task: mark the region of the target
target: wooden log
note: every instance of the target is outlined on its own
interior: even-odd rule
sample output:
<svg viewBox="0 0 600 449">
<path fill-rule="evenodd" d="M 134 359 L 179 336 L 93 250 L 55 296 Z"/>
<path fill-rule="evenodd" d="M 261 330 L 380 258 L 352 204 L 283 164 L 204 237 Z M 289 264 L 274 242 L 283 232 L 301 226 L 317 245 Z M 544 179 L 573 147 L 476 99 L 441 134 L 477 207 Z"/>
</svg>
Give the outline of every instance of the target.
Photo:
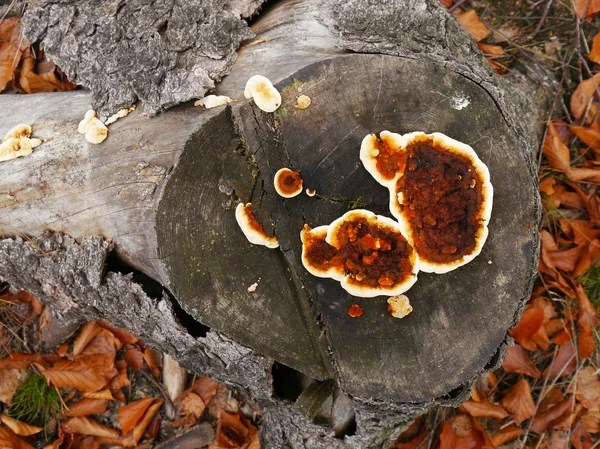
<svg viewBox="0 0 600 449">
<path fill-rule="evenodd" d="M 3 182 L 0 191 L 0 229 L 6 237 L 25 234 L 34 236 L 46 229 L 64 232 L 78 239 L 97 234 L 110 238 L 122 260 L 161 283 L 195 319 L 265 355 L 318 379 L 335 379 L 355 401 L 359 431 L 371 430 L 382 406 L 392 416 L 407 418 L 434 401 L 458 402 L 468 394 L 471 379 L 501 361 L 509 329 L 517 320 L 537 266 L 539 205 L 530 147 L 499 87 L 485 88 L 477 77 L 485 72 L 475 54 L 471 79 L 459 68 L 448 69 L 438 60 L 408 58 L 392 46 L 385 47 L 398 56 L 350 54 L 336 48 L 336 35 L 322 21 L 321 3 L 313 1 L 282 1 L 252 25 L 257 37 L 242 48 L 236 64 L 217 90 L 242 101 L 226 108 L 202 111 L 187 104 L 150 120 L 138 112 L 112 125 L 109 137 L 101 146 L 88 145 L 75 130 L 90 101 L 84 93 L 38 95 L 35 112 L 24 97 L 0 98 L 0 104 L 13 114 L 0 118 L 0 134 L 21 121 L 34 124 L 34 136 L 49 139 L 30 156 L 0 165 Z M 490 236 L 481 255 L 470 264 L 444 276 L 421 274 L 415 287 L 408 292 L 416 311 L 401 321 L 387 315 L 385 298 L 359 299 L 349 296 L 335 281 L 312 278 L 301 265 L 299 232 L 305 222 L 312 226 L 330 223 L 358 201 L 370 210 L 389 216 L 387 191 L 370 177 L 357 158 L 362 137 L 386 129 L 400 133 L 417 130 L 439 131 L 471 145 L 491 170 L 495 194 Z M 282 246 L 274 251 L 249 244 L 235 222 L 233 208 L 239 202 L 252 201 L 268 232 L 275 231 Z M 258 72 L 270 78 L 282 94 L 282 106 L 273 114 L 264 113 L 242 97 L 245 80 Z M 285 201 L 273 192 L 273 174 L 284 165 L 300 171 L 307 186 L 316 188 L 322 199 L 302 196 Z M 26 243 L 10 240 L 0 250 L 0 277 L 27 289 L 27 282 L 7 259 Z M 282 404 L 270 402 L 264 419 L 278 429 L 297 421 L 292 411 L 282 419 Z M 36 277 L 35 292 L 63 307 L 74 307 Z M 453 23 L 437 6 L 422 1 L 431 17 Z M 359 303 L 365 312 L 358 320 L 346 315 L 351 303 Z M 300 92 L 313 100 L 308 110 L 295 108 Z M 386 442 L 400 429 L 387 421 Z M 248 287 L 258 281 L 256 292 L 248 293 Z M 76 289 L 63 296 L 78 296 Z M 149 341 L 162 341 L 154 334 Z M 227 376 L 218 368 L 215 375 Z"/>
</svg>

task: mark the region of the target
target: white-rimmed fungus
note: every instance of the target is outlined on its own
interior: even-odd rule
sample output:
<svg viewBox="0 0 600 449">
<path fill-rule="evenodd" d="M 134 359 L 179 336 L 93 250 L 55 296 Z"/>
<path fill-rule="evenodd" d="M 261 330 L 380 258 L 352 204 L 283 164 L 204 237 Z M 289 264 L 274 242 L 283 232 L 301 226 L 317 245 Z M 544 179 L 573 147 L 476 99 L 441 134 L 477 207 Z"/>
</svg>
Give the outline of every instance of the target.
<svg viewBox="0 0 600 449">
<path fill-rule="evenodd" d="M 26 124 L 19 124 L 10 130 L 3 139 L 0 145 L 0 162 L 9 160 L 28 155 L 32 153 L 34 149 L 42 143 L 41 139 L 34 138 L 30 138 L 32 130 L 31 126 Z"/>
<path fill-rule="evenodd" d="M 198 100 L 194 103 L 194 106 L 202 106 L 208 109 L 228 104 L 236 101 L 227 96 L 208 95 L 208 96 Z"/>
<path fill-rule="evenodd" d="M 282 168 L 275 173 L 274 180 L 274 186 L 277 193 L 284 198 L 291 198 L 301 194 L 303 187 L 303 181 L 299 173 L 287 168 Z"/>
<path fill-rule="evenodd" d="M 104 123 L 107 126 L 117 121 L 117 120 L 126 116 L 130 113 L 134 111 L 136 108 L 136 104 L 133 104 L 131 107 L 127 108 L 123 108 L 121 109 L 116 113 L 107 119 Z"/>
<path fill-rule="evenodd" d="M 253 212 L 251 203 L 244 204 L 240 203 L 236 208 L 235 216 L 239 226 L 249 242 L 258 245 L 262 245 L 271 248 L 275 248 L 280 247 L 276 237 L 271 237 L 266 234 L 261 223 L 256 218 Z"/>
<path fill-rule="evenodd" d="M 83 120 L 78 124 L 78 132 L 85 135 L 86 140 L 91 143 L 98 144 L 105 140 L 108 133 L 108 129 L 105 125 L 96 115 L 95 111 L 91 110 L 88 110 L 85 115 Z"/>
<path fill-rule="evenodd" d="M 266 112 L 274 112 L 281 104 L 281 95 L 273 85 L 270 80 L 263 76 L 259 75 L 253 75 L 247 82 L 244 92 L 245 99 L 253 99 L 258 108 Z"/>
<path fill-rule="evenodd" d="M 387 310 L 393 317 L 398 318 L 403 318 L 409 314 L 413 311 L 413 309 L 409 302 L 409 298 L 405 295 L 399 295 L 388 298 L 387 303 L 388 303 Z"/>
<path fill-rule="evenodd" d="M 306 95 L 300 95 L 297 99 L 297 108 L 302 110 L 308 108 L 311 104 L 311 98 Z"/>
</svg>

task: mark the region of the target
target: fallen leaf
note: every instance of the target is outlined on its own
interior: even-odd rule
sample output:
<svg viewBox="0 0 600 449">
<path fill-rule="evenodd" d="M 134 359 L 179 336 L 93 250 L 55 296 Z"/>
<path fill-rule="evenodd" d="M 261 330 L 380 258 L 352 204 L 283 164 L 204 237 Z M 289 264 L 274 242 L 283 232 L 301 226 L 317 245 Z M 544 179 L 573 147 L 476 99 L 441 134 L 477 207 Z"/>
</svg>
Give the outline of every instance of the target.
<svg viewBox="0 0 600 449">
<path fill-rule="evenodd" d="M 571 97 L 570 106 L 573 116 L 577 119 L 581 118 L 584 114 L 590 102 L 596 93 L 596 87 L 599 86 L 600 80 L 600 72 L 591 78 L 587 79 L 580 83 Z M 599 0 L 591 0 L 595 2 Z"/>
<path fill-rule="evenodd" d="M 516 345 L 512 347 L 507 348 L 508 355 L 502 365 L 503 369 L 508 372 L 515 372 L 527 375 L 534 378 L 538 379 L 542 376 L 539 370 L 536 366 L 529 358 L 521 346 Z"/>
<path fill-rule="evenodd" d="M 498 447 L 507 443 L 517 438 L 522 434 L 523 430 L 513 425 L 510 425 L 503 429 L 491 438 L 493 443 L 494 447 Z"/>
<path fill-rule="evenodd" d="M 46 369 L 41 368 L 40 373 L 51 383 L 58 388 L 68 388 L 73 387 L 85 392 L 91 392 L 100 390 L 107 385 L 114 376 L 118 374 L 114 366 L 114 355 L 92 355 L 90 356 L 80 356 L 72 361 L 66 360 L 59 360 L 52 368 Z"/>
<path fill-rule="evenodd" d="M 29 444 L 20 438 L 9 429 L 0 426 L 0 447 L 10 449 L 35 449 Z"/>
<path fill-rule="evenodd" d="M 88 399 L 115 400 L 115 399 L 112 395 L 110 389 L 106 388 L 101 390 L 92 392 L 84 392 L 81 397 Z"/>
<path fill-rule="evenodd" d="M 481 51 L 486 55 L 496 56 L 500 56 L 504 54 L 504 50 L 503 47 L 495 45 L 483 44 L 485 43 L 478 42 L 477 44 Z"/>
<path fill-rule="evenodd" d="M 5 425 L 17 435 L 22 436 L 27 436 L 34 435 L 44 430 L 43 428 L 34 426 L 24 422 L 15 419 L 5 415 L 0 415 L 0 419 L 4 425 Z"/>
<path fill-rule="evenodd" d="M 594 353 L 596 344 L 593 331 L 591 327 L 584 325 L 580 325 L 578 334 L 577 335 L 577 346 L 578 354 L 580 359 L 585 359 L 589 357 Z"/>
<path fill-rule="evenodd" d="M 131 344 L 135 344 L 140 340 L 136 336 L 128 332 L 123 328 L 118 328 L 112 327 L 108 321 L 99 321 L 98 324 L 112 333 L 115 337 L 119 339 L 122 345 Z"/>
<path fill-rule="evenodd" d="M 583 424 L 590 433 L 600 433 L 600 408 L 595 409 L 588 410 L 587 414 L 583 418 Z"/>
<path fill-rule="evenodd" d="M 100 445 L 96 440 L 94 437 L 90 436 L 87 437 L 82 439 L 77 448 L 78 449 L 100 449 Z"/>
<path fill-rule="evenodd" d="M 116 355 L 116 350 L 113 335 L 108 331 L 104 329 L 101 329 L 97 336 L 95 336 L 82 352 L 81 355 L 89 356 L 94 355 Z"/>
<path fill-rule="evenodd" d="M 549 409 L 553 406 L 561 402 L 565 399 L 564 395 L 560 388 L 556 387 L 552 387 L 546 394 L 544 394 L 543 398 L 538 408 L 538 412 L 543 412 Z"/>
<path fill-rule="evenodd" d="M 15 392 L 19 386 L 25 379 L 27 375 L 26 371 L 18 369 L 0 369 L 0 402 L 4 402 L 7 406 L 11 404 L 12 398 Z"/>
<path fill-rule="evenodd" d="M 594 36 L 592 43 L 592 48 L 588 56 L 589 60 L 593 62 L 600 63 L 600 32 Z"/>
<path fill-rule="evenodd" d="M 576 378 L 577 382 L 576 387 L 571 387 L 576 393 L 576 397 L 586 409 L 595 409 L 600 407 L 600 380 L 598 379 L 598 375 L 595 369 L 590 366 L 588 366 L 578 372 Z"/>
<path fill-rule="evenodd" d="M 107 427 L 97 422 L 86 417 L 74 417 L 63 425 L 74 433 L 91 436 L 113 438 L 118 438 L 119 434 L 118 430 Z"/>
<path fill-rule="evenodd" d="M 219 384 L 206 376 L 201 376 L 187 391 L 193 392 L 201 397 L 205 404 L 209 403 L 215 395 Z"/>
<path fill-rule="evenodd" d="M 600 0 L 576 0 L 577 14 L 580 19 L 586 18 L 590 20 L 600 9 Z"/>
<path fill-rule="evenodd" d="M 479 402 L 471 400 L 466 401 L 462 405 L 471 416 L 476 417 L 488 417 L 493 418 L 502 419 L 508 416 L 507 411 L 503 407 L 493 404 L 483 397 Z"/>
<path fill-rule="evenodd" d="M 95 337 L 99 335 L 102 330 L 98 325 L 97 321 L 92 321 L 86 323 L 83 327 L 81 332 L 76 339 L 73 345 L 73 356 L 79 355 L 85 348 Z"/>
<path fill-rule="evenodd" d="M 445 7 L 448 8 L 453 5 L 453 0 L 440 0 L 440 4 Z"/>
<path fill-rule="evenodd" d="M 586 292 L 581 284 L 577 283 L 575 286 L 575 291 L 577 300 L 578 308 L 578 320 L 579 324 L 587 326 L 592 327 L 592 328 L 600 324 L 600 318 L 597 313 Z"/>
<path fill-rule="evenodd" d="M 573 406 L 573 398 L 569 397 L 564 401 L 558 404 L 546 411 L 540 414 L 538 414 L 531 420 L 531 430 L 536 433 L 541 434 L 552 428 L 552 426 L 566 414 L 570 414 L 571 409 Z"/>
<path fill-rule="evenodd" d="M 559 377 L 569 376 L 575 368 L 576 364 L 574 346 L 572 342 L 570 342 L 561 346 L 555 358 L 553 363 L 544 370 L 543 375 L 546 379 L 553 380 Z"/>
<path fill-rule="evenodd" d="M 449 421 L 444 422 L 442 429 L 442 433 L 440 437 L 440 449 L 481 449 L 484 445 L 484 439 L 479 431 L 473 428 L 471 420 L 465 415 L 457 415 Z"/>
<path fill-rule="evenodd" d="M 593 439 L 583 424 L 579 423 L 572 432 L 571 437 L 571 442 L 576 449 L 591 449 L 594 445 L 594 441 Z"/>
<path fill-rule="evenodd" d="M 133 430 L 133 437 L 136 444 L 138 443 L 144 434 L 147 428 L 150 424 L 158 410 L 162 405 L 164 401 L 161 399 L 156 399 L 154 404 L 151 405 L 146 411 L 141 419 L 138 423 Z"/>
<path fill-rule="evenodd" d="M 504 395 L 501 402 L 503 406 L 508 412 L 515 423 L 519 425 L 524 421 L 533 416 L 536 410 L 536 407 L 532 397 L 529 382 L 522 378 L 506 393 Z"/>
<path fill-rule="evenodd" d="M 4 359 L 0 360 L 0 369 L 28 369 L 34 362 L 44 367 L 48 366 L 47 362 L 44 359 L 40 354 L 13 353 L 13 354 Z"/>
<path fill-rule="evenodd" d="M 530 340 L 538 331 L 542 325 L 544 320 L 544 310 L 537 308 L 528 308 L 523 314 L 518 324 L 514 328 L 509 331 L 509 335 L 514 338 L 517 343 L 522 344 Z"/>
<path fill-rule="evenodd" d="M 161 373 L 157 361 L 156 353 L 148 346 L 146 346 L 142 355 L 144 360 L 148 366 L 151 372 L 156 379 L 160 379 L 160 375 Z"/>
<path fill-rule="evenodd" d="M 153 418 L 145 432 L 145 436 L 148 438 L 153 439 L 157 436 L 161 425 L 162 419 L 160 414 L 156 414 Z"/>
<path fill-rule="evenodd" d="M 591 148 L 596 152 L 600 152 L 600 132 L 592 128 L 573 125 L 569 125 L 569 129 L 578 137 L 578 139 Z"/>
<path fill-rule="evenodd" d="M 547 132 L 543 144 L 543 152 L 550 166 L 561 171 L 565 172 L 570 169 L 570 149 L 562 142 L 554 124 L 550 122 L 547 127 Z"/>
<path fill-rule="evenodd" d="M 126 386 L 130 385 L 130 383 L 127 372 L 127 364 L 125 360 L 118 360 L 115 362 L 115 366 L 119 373 L 112 379 L 108 385 L 108 387 L 111 391 L 113 390 L 117 390 Z"/>
<path fill-rule="evenodd" d="M 238 414 L 234 415 L 230 414 L 223 410 L 221 410 L 215 433 L 215 437 L 213 443 L 219 447 L 228 448 L 236 448 L 245 443 L 247 440 L 249 432 L 247 427 L 243 425 Z"/>
<path fill-rule="evenodd" d="M 462 27 L 474 38 L 477 43 L 486 37 L 491 33 L 491 30 L 481 22 L 474 10 L 469 10 L 459 15 L 457 18 Z"/>
<path fill-rule="evenodd" d="M 545 351 L 549 348 L 550 342 L 549 337 L 544 326 L 541 326 L 536 333 L 532 338 L 531 341 L 541 348 Z"/>
<path fill-rule="evenodd" d="M 145 366 L 144 361 L 143 355 L 138 347 L 130 344 L 125 344 L 125 351 L 124 355 L 127 363 L 132 369 L 137 370 L 141 369 Z"/>
<path fill-rule="evenodd" d="M 546 449 L 569 449 L 569 432 L 565 431 L 553 431 L 547 439 Z"/>
<path fill-rule="evenodd" d="M 85 416 L 104 413 L 108 405 L 109 400 L 99 399 L 83 399 L 75 403 L 68 405 L 68 410 L 65 415 L 69 417 L 74 417 Z"/>
<path fill-rule="evenodd" d="M 195 393 L 191 392 L 181 401 L 181 405 L 185 414 L 188 415 L 193 415 L 197 419 L 201 416 L 205 408 L 205 404 L 201 397 Z"/>
<path fill-rule="evenodd" d="M 124 435 L 134 428 L 143 416 L 146 411 L 154 401 L 154 398 L 143 398 L 120 408 L 118 413 L 120 426 Z"/>
</svg>

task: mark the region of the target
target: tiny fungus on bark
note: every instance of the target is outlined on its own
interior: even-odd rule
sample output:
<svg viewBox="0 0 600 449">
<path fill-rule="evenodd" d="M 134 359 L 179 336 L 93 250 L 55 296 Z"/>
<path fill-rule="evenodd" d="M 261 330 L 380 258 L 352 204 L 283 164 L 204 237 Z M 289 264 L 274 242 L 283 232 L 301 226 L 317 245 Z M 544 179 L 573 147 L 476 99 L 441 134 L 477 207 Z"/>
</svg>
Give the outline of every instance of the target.
<svg viewBox="0 0 600 449">
<path fill-rule="evenodd" d="M 274 112 L 281 104 L 281 95 L 273 85 L 270 80 L 263 76 L 259 75 L 253 75 L 247 82 L 244 93 L 245 98 L 254 100 L 255 104 L 262 110 L 266 112 Z"/>
<path fill-rule="evenodd" d="M 389 218 L 377 215 L 369 211 L 357 209 L 347 213 L 330 224 L 312 229 L 306 224 L 301 232 L 303 265 L 310 273 L 318 277 L 329 278 L 339 281 L 344 289 L 353 296 L 362 297 L 374 297 L 380 295 L 392 296 L 405 292 L 416 282 L 419 269 L 419 260 L 417 254 L 403 235 L 397 222 Z"/>
<path fill-rule="evenodd" d="M 96 112 L 92 110 L 88 110 L 85 115 L 83 120 L 78 124 L 78 132 L 85 135 L 86 140 L 91 143 L 98 144 L 105 140 L 108 133 L 108 129 L 102 121 L 97 117 Z"/>
<path fill-rule="evenodd" d="M 311 98 L 306 95 L 300 95 L 297 99 L 297 108 L 300 109 L 304 109 L 308 108 L 311 104 Z"/>
<path fill-rule="evenodd" d="M 298 195 L 302 192 L 303 182 L 299 172 L 295 172 L 288 168 L 282 168 L 275 173 L 274 180 L 274 186 L 277 193 L 284 198 L 292 198 Z"/>
<path fill-rule="evenodd" d="M 244 204 L 240 203 L 236 208 L 235 217 L 242 231 L 250 243 L 261 245 L 271 248 L 276 248 L 280 246 L 276 237 L 269 237 L 264 230 L 262 225 L 256 218 L 253 212 L 251 203 Z"/>
<path fill-rule="evenodd" d="M 411 313 L 413 309 L 409 302 L 409 298 L 405 295 L 399 295 L 388 298 L 387 303 L 388 303 L 387 310 L 393 317 L 398 318 L 402 318 L 406 316 Z"/>
<path fill-rule="evenodd" d="M 117 120 L 126 116 L 131 112 L 133 112 L 136 108 L 136 104 L 133 104 L 131 107 L 127 108 L 123 108 L 118 111 L 113 115 L 107 119 L 104 123 L 107 126 L 117 121 Z"/>
<path fill-rule="evenodd" d="M 403 232 L 419 254 L 420 268 L 423 272 L 446 273 L 468 263 L 480 253 L 488 234 L 488 225 L 491 215 L 493 191 L 488 170 L 471 147 L 440 133 L 425 134 L 419 131 L 403 135 L 382 131 L 379 138 L 373 134 L 367 135 L 361 145 L 360 158 L 368 172 L 390 192 L 390 211 L 398 221 Z"/>
<path fill-rule="evenodd" d="M 26 124 L 19 124 L 10 130 L 3 139 L 0 145 L 0 162 L 18 158 L 31 154 L 35 148 L 43 142 L 40 139 L 30 138 L 32 130 L 31 126 Z"/>
<path fill-rule="evenodd" d="M 361 307 L 360 306 L 356 304 L 352 304 L 348 310 L 348 315 L 353 318 L 355 318 L 359 317 L 363 315 L 363 311 Z"/>
<path fill-rule="evenodd" d="M 202 106 L 208 109 L 228 104 L 232 102 L 236 101 L 227 96 L 208 95 L 208 96 L 198 100 L 194 103 L 194 106 Z"/>
<path fill-rule="evenodd" d="M 307 188 L 305 192 L 307 196 L 312 197 L 314 197 L 316 195 L 316 191 L 315 189 L 311 189 Z"/>
</svg>

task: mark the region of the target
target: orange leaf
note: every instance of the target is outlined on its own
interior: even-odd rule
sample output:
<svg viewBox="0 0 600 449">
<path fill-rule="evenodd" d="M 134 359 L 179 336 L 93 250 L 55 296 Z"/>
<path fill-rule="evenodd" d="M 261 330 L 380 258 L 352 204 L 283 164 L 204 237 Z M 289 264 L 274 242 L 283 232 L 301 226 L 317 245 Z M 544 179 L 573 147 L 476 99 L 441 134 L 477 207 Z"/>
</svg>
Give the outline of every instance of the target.
<svg viewBox="0 0 600 449">
<path fill-rule="evenodd" d="M 572 336 L 570 332 L 570 328 L 565 327 L 556 335 L 554 339 L 554 343 L 561 346 L 566 344 L 570 342 L 572 340 Z"/>
<path fill-rule="evenodd" d="M 543 152 L 547 159 L 550 166 L 561 171 L 566 172 L 570 167 L 570 150 L 561 140 L 557 130 L 552 121 L 548 124 L 546 136 L 543 143 Z"/>
<path fill-rule="evenodd" d="M 555 267 L 566 272 L 573 272 L 578 262 L 581 258 L 583 254 L 586 250 L 586 248 L 581 246 L 576 246 L 567 250 L 559 251 L 555 251 L 549 252 L 549 256 L 551 259 Z"/>
<path fill-rule="evenodd" d="M 0 369 L 0 402 L 4 402 L 5 404 L 10 405 L 13 396 L 15 392 L 19 386 L 25 379 L 27 375 L 25 371 L 17 369 Z"/>
<path fill-rule="evenodd" d="M 545 393 L 543 398 L 538 408 L 538 412 L 543 412 L 549 409 L 553 406 L 563 401 L 565 398 L 560 388 L 556 387 L 552 387 L 547 393 Z"/>
<path fill-rule="evenodd" d="M 96 440 L 94 437 L 90 436 L 89 437 L 83 438 L 79 444 L 77 448 L 78 449 L 100 449 L 100 445 Z"/>
<path fill-rule="evenodd" d="M 33 354 L 15 353 L 0 361 L 0 369 L 26 369 L 30 367 L 33 363 L 37 363 L 44 367 L 48 366 L 48 365 L 40 354 Z"/>
<path fill-rule="evenodd" d="M 132 334 L 127 332 L 125 328 L 116 328 L 112 327 L 108 321 L 100 321 L 99 324 L 100 326 L 109 331 L 117 338 L 118 338 L 123 345 L 130 344 L 135 344 L 139 340 L 136 336 Z"/>
<path fill-rule="evenodd" d="M 600 0 L 576 0 L 577 14 L 580 19 L 586 18 L 591 19 L 600 9 Z"/>
<path fill-rule="evenodd" d="M 548 430 L 566 414 L 569 414 L 573 405 L 573 398 L 571 397 L 558 404 L 545 412 L 536 415 L 531 422 L 531 430 L 536 433 L 540 434 Z"/>
<path fill-rule="evenodd" d="M 535 343 L 537 345 L 544 350 L 547 350 L 550 344 L 550 341 L 545 328 L 544 326 L 541 326 L 534 336 L 533 336 L 531 341 Z"/>
<path fill-rule="evenodd" d="M 115 355 L 116 351 L 113 335 L 108 331 L 102 328 L 99 333 L 84 349 L 81 354 L 86 356 L 95 355 Z"/>
<path fill-rule="evenodd" d="M 102 329 L 98 325 L 97 321 L 86 322 L 81 332 L 76 339 L 73 346 L 73 356 L 79 355 L 92 340 L 98 335 L 99 335 Z"/>
<path fill-rule="evenodd" d="M 588 56 L 589 60 L 593 62 L 600 63 L 600 32 L 598 33 L 597 33 L 593 39 L 592 44 L 592 48 Z"/>
<path fill-rule="evenodd" d="M 185 415 L 193 415 L 197 419 L 201 416 L 205 408 L 205 404 L 201 397 L 194 393 L 190 392 L 181 402 Z"/>
<path fill-rule="evenodd" d="M 578 119 L 583 116 L 590 102 L 596 93 L 596 86 L 599 86 L 600 80 L 600 72 L 591 78 L 584 80 L 576 89 L 571 98 L 570 105 L 571 111 L 574 117 Z"/>
<path fill-rule="evenodd" d="M 544 310 L 537 308 L 531 308 L 526 310 L 525 310 L 518 324 L 513 329 L 509 331 L 509 335 L 514 338 L 517 343 L 521 344 L 530 340 L 535 335 L 542 325 L 544 318 Z"/>
<path fill-rule="evenodd" d="M 133 429 L 133 436 L 136 443 L 138 443 L 144 434 L 147 428 L 150 424 L 158 410 L 162 405 L 164 401 L 161 399 L 157 399 L 146 411 L 141 419 Z"/>
<path fill-rule="evenodd" d="M 72 417 L 85 416 L 104 413 L 108 405 L 109 400 L 97 399 L 84 399 L 80 401 L 75 403 L 68 406 L 69 409 L 65 416 Z"/>
<path fill-rule="evenodd" d="M 453 0 L 440 0 L 440 4 L 445 7 L 448 8 L 453 5 Z"/>
<path fill-rule="evenodd" d="M 512 347 L 507 348 L 508 354 L 502 365 L 503 369 L 508 372 L 515 372 L 527 375 L 534 378 L 539 379 L 541 375 L 539 370 L 528 357 L 523 348 L 517 345 Z"/>
<path fill-rule="evenodd" d="M 593 439 L 582 423 L 579 423 L 572 432 L 571 437 L 571 442 L 576 449 L 591 449 L 594 445 L 594 441 Z"/>
<path fill-rule="evenodd" d="M 197 394 L 201 397 L 205 404 L 208 404 L 215 395 L 217 391 L 218 383 L 206 376 L 201 376 L 187 391 L 193 392 Z"/>
<path fill-rule="evenodd" d="M 481 434 L 481 432 L 474 429 L 471 420 L 465 415 L 457 415 L 449 421 L 444 422 L 440 439 L 440 449 L 481 449 L 484 445 L 484 439 Z"/>
<path fill-rule="evenodd" d="M 596 151 L 600 151 L 600 132 L 592 128 L 572 125 L 569 125 L 569 129 L 584 143 Z"/>
<path fill-rule="evenodd" d="M 236 448 L 245 443 L 248 437 L 248 428 L 242 423 L 238 414 L 234 415 L 230 414 L 223 410 L 220 411 L 219 420 L 215 432 L 215 438 L 213 443 L 220 447 L 229 448 Z"/>
<path fill-rule="evenodd" d="M 130 430 L 134 428 L 154 400 L 154 398 L 143 398 L 120 408 L 119 411 L 119 420 L 123 435 L 127 434 Z"/>
<path fill-rule="evenodd" d="M 551 320 L 550 320 L 546 323 L 544 325 L 546 332 L 549 337 L 552 337 L 562 330 L 564 329 L 566 322 L 562 319 L 553 319 Z"/>
<path fill-rule="evenodd" d="M 578 335 L 578 354 L 581 360 L 590 357 L 594 352 L 596 343 L 594 337 L 593 330 L 588 326 L 580 325 Z"/>
<path fill-rule="evenodd" d="M 479 19 L 475 11 L 473 10 L 469 10 L 459 15 L 457 18 L 463 28 L 474 38 L 477 43 L 486 37 L 491 33 L 491 30 L 484 25 Z"/>
<path fill-rule="evenodd" d="M 160 429 L 161 421 L 162 419 L 160 414 L 156 414 L 153 418 L 148 427 L 146 430 L 145 435 L 148 438 L 153 439 L 157 436 Z"/>
<path fill-rule="evenodd" d="M 127 362 L 123 360 L 119 360 L 115 362 L 116 369 L 118 370 L 118 375 L 113 378 L 107 387 L 111 390 L 116 390 L 124 387 L 130 385 L 130 383 L 127 372 Z"/>
<path fill-rule="evenodd" d="M 0 426 L 0 448 L 17 449 L 34 449 L 32 446 L 20 438 L 13 432 L 9 429 Z"/>
<path fill-rule="evenodd" d="M 503 55 L 504 51 L 503 47 L 495 45 L 483 44 L 485 43 L 478 42 L 477 44 L 480 49 L 485 55 L 498 56 Z"/>
<path fill-rule="evenodd" d="M 119 438 L 119 432 L 115 429 L 109 428 L 86 417 L 76 417 L 69 420 L 64 426 L 71 430 L 74 433 L 91 436 L 111 438 Z"/>
<path fill-rule="evenodd" d="M 138 370 L 144 367 L 144 360 L 142 352 L 134 345 L 126 344 L 125 347 L 125 359 L 128 365 L 135 370 Z"/>
<path fill-rule="evenodd" d="M 91 356 L 80 356 L 76 359 L 71 361 L 67 360 L 59 360 L 52 368 L 46 369 L 40 369 L 42 375 L 55 386 L 59 388 L 66 388 L 73 387 L 86 392 L 97 391 L 106 386 L 111 379 L 118 373 L 114 367 L 114 355 L 93 355 Z"/>
<path fill-rule="evenodd" d="M 577 283 L 575 286 L 575 290 L 578 306 L 578 320 L 579 324 L 592 328 L 599 324 L 600 324 L 600 319 L 596 312 L 596 311 L 587 294 L 581 284 Z"/>
<path fill-rule="evenodd" d="M 513 440 L 518 437 L 522 434 L 523 430 L 513 425 L 509 425 L 509 426 L 503 429 L 498 433 L 492 437 L 492 442 L 494 447 L 498 447 L 507 443 L 508 442 Z"/>
<path fill-rule="evenodd" d="M 466 401 L 462 405 L 471 416 L 476 417 L 488 417 L 493 418 L 502 419 L 508 416 L 507 411 L 503 407 L 493 404 L 483 397 L 482 400 L 478 402 L 471 400 Z"/>
<path fill-rule="evenodd" d="M 155 378 L 160 379 L 160 370 L 157 363 L 156 353 L 147 345 L 142 355 L 144 360 L 150 369 Z"/>
<path fill-rule="evenodd" d="M 576 396 L 577 398 L 586 409 L 594 409 L 600 407 L 600 382 L 597 374 L 594 368 L 589 365 L 577 373 Z"/>
<path fill-rule="evenodd" d="M 43 428 L 34 426 L 29 424 L 4 415 L 0 415 L 0 420 L 17 435 L 22 436 L 28 436 L 36 434 L 44 430 Z"/>
<path fill-rule="evenodd" d="M 554 380 L 555 378 L 567 376 L 572 373 L 576 365 L 574 346 L 572 342 L 566 344 L 561 346 L 553 363 L 546 368 L 543 373 L 544 377 L 550 380 Z"/>
<path fill-rule="evenodd" d="M 600 408 L 595 408 L 597 409 L 592 409 L 587 412 L 583 419 L 583 424 L 590 433 L 600 433 Z"/>
<path fill-rule="evenodd" d="M 505 394 L 501 401 L 503 406 L 510 414 L 515 423 L 519 425 L 524 421 L 532 417 L 536 409 L 531 393 L 529 384 L 526 380 L 522 378 Z"/>
<path fill-rule="evenodd" d="M 110 391 L 113 395 L 114 399 L 120 402 L 125 403 L 127 402 L 124 394 L 122 390 L 121 389 L 118 389 Z"/>
<path fill-rule="evenodd" d="M 598 183 L 600 183 L 600 169 L 589 168 L 569 167 L 565 172 L 569 178 L 574 181 L 588 181 Z"/>
<path fill-rule="evenodd" d="M 110 389 L 106 388 L 99 391 L 91 392 L 84 392 L 81 397 L 88 399 L 115 400 L 115 399 L 112 395 Z"/>
</svg>

